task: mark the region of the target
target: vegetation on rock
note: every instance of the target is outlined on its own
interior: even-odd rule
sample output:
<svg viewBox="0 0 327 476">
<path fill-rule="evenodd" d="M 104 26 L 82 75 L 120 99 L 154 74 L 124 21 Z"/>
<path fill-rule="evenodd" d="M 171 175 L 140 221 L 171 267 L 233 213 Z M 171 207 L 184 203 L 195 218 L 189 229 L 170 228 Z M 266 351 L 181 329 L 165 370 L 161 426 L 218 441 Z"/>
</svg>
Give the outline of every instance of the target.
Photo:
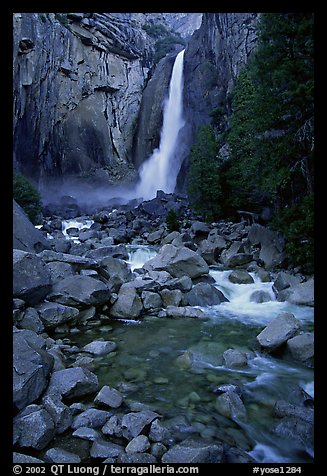
<svg viewBox="0 0 327 476">
<path fill-rule="evenodd" d="M 32 223 L 36 224 L 39 215 L 41 211 L 41 198 L 39 193 L 37 189 L 30 183 L 26 177 L 20 174 L 14 174 L 13 181 L 13 197 L 19 205 L 23 208 L 25 212 L 28 216 Z"/>
</svg>

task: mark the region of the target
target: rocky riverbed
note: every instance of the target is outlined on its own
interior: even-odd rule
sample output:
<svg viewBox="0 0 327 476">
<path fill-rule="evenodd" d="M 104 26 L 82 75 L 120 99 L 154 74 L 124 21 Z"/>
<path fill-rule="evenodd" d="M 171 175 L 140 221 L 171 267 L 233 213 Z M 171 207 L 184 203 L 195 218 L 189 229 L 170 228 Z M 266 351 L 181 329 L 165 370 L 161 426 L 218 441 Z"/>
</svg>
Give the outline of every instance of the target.
<svg viewBox="0 0 327 476">
<path fill-rule="evenodd" d="M 191 214 L 185 197 L 158 192 L 156 199 L 143 203 L 112 204 L 100 210 L 84 212 L 72 199 L 46 208 L 40 230 L 35 229 L 18 206 L 14 206 L 14 403 L 16 411 L 14 419 L 14 462 L 41 462 L 202 463 L 270 461 L 313 462 L 313 330 L 314 276 L 304 276 L 297 270 L 285 268 L 284 240 L 279 234 L 260 224 L 243 221 L 206 224 Z M 165 217 L 171 208 L 180 214 L 181 230 L 169 233 Z M 281 449 L 286 445 L 288 456 Z"/>
</svg>

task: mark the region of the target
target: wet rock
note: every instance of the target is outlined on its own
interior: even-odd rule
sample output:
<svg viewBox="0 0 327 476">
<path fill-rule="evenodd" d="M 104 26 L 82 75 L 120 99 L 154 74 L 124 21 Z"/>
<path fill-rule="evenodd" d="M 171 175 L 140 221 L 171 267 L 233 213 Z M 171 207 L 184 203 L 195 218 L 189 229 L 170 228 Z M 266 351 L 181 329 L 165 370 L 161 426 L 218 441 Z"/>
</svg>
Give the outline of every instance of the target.
<svg viewBox="0 0 327 476">
<path fill-rule="evenodd" d="M 95 428 L 104 426 L 112 414 L 110 412 L 93 408 L 90 408 L 75 417 L 71 426 L 75 430 L 82 427 Z"/>
<path fill-rule="evenodd" d="M 175 362 L 178 367 L 182 369 L 188 369 L 192 367 L 193 359 L 193 355 L 191 352 L 187 351 L 181 355 L 176 358 Z"/>
<path fill-rule="evenodd" d="M 191 290 L 193 285 L 192 280 L 189 276 L 182 276 L 182 277 L 169 280 L 165 283 L 165 287 L 169 290 L 180 290 L 183 292 L 187 292 Z"/>
<path fill-rule="evenodd" d="M 44 455 L 44 461 L 47 463 L 61 463 L 65 464 L 70 463 L 81 463 L 81 459 L 78 455 L 59 448 L 54 447 L 46 451 Z"/>
<path fill-rule="evenodd" d="M 255 290 L 250 296 L 250 300 L 251 302 L 262 303 L 271 301 L 272 299 L 269 293 L 270 292 L 268 292 L 261 290 Z"/>
<path fill-rule="evenodd" d="M 244 451 L 239 448 L 233 447 L 231 447 L 227 449 L 225 457 L 226 463 L 255 463 L 256 461 Z"/>
<path fill-rule="evenodd" d="M 117 390 L 108 386 L 104 386 L 100 391 L 95 398 L 94 402 L 100 405 L 104 405 L 113 408 L 117 408 L 121 405 L 123 401 L 123 397 L 121 393 Z"/>
<path fill-rule="evenodd" d="M 133 319 L 138 318 L 141 314 L 143 310 L 143 306 L 142 301 L 140 297 L 137 292 L 135 287 L 129 285 L 128 283 L 122 285 L 119 291 L 117 301 L 113 305 L 110 310 L 110 314 L 112 317 L 124 319 Z"/>
<path fill-rule="evenodd" d="M 227 349 L 223 354 L 223 359 L 226 367 L 233 368 L 243 367 L 247 365 L 247 358 L 246 354 L 235 349 Z"/>
<path fill-rule="evenodd" d="M 261 281 L 264 282 L 271 282 L 272 280 L 272 278 L 269 272 L 262 268 L 260 268 L 257 270 L 257 274 Z"/>
<path fill-rule="evenodd" d="M 92 342 L 86 345 L 81 349 L 85 352 L 86 352 L 90 353 L 96 356 L 99 356 L 107 354 L 114 351 L 117 347 L 117 343 L 110 341 L 92 341 Z"/>
<path fill-rule="evenodd" d="M 301 445 L 303 450 L 312 454 L 314 449 L 314 429 L 312 424 L 305 421 L 301 419 L 294 417 L 285 417 L 274 427 L 273 432 L 281 437 L 290 439 L 293 443 L 297 442 Z"/>
<path fill-rule="evenodd" d="M 121 446 L 117 444 L 99 438 L 95 441 L 94 441 L 90 451 L 90 454 L 92 458 L 114 458 L 124 453 L 124 448 Z"/>
<path fill-rule="evenodd" d="M 217 397 L 215 406 L 219 413 L 220 413 L 226 417 L 236 421 L 240 420 L 245 422 L 247 418 L 247 413 L 244 405 L 238 393 L 230 390 L 227 391 Z"/>
<path fill-rule="evenodd" d="M 299 321 L 295 318 L 293 314 L 284 312 L 280 314 L 268 324 L 268 325 L 257 337 L 259 344 L 265 349 L 269 351 L 273 351 L 274 350 L 283 344 L 289 339 L 295 336 L 298 332 L 301 326 Z"/>
<path fill-rule="evenodd" d="M 232 283 L 243 284 L 250 284 L 254 283 L 254 280 L 250 274 L 245 270 L 234 270 L 229 274 L 228 278 Z"/>
<path fill-rule="evenodd" d="M 207 264 L 200 255 L 186 247 L 178 248 L 170 244 L 168 244 L 163 246 L 157 256 L 145 263 L 144 268 L 148 270 L 161 270 L 169 272 L 174 277 L 188 276 L 192 279 L 200 276 L 203 274 L 208 274 L 209 268 Z"/>
<path fill-rule="evenodd" d="M 76 319 L 79 314 L 78 309 L 69 306 L 65 306 L 61 304 L 57 303 L 49 302 L 45 302 L 35 307 L 44 325 L 48 329 L 52 329 L 64 323 L 69 322 L 76 322 Z"/>
<path fill-rule="evenodd" d="M 313 408 L 309 408 L 303 405 L 294 405 L 284 400 L 280 400 L 275 403 L 274 409 L 274 413 L 277 417 L 281 418 L 286 417 L 291 417 L 298 418 L 307 422 L 313 425 L 314 423 L 314 412 Z"/>
<path fill-rule="evenodd" d="M 168 452 L 163 455 L 162 459 L 162 463 L 211 463 L 218 463 L 222 462 L 223 456 L 223 448 L 222 444 L 195 440 L 191 438 L 187 438 L 187 439 L 169 449 Z"/>
<path fill-rule="evenodd" d="M 53 438 L 55 434 L 55 425 L 49 413 L 43 408 L 41 406 L 32 404 L 28 406 L 15 417 L 13 421 L 13 430 L 14 442 L 20 447 L 28 447 L 40 450 L 46 447 Z"/>
<path fill-rule="evenodd" d="M 34 254 L 19 250 L 13 250 L 13 296 L 24 300 L 28 304 L 32 306 L 44 299 L 51 290 L 52 283 L 49 271 L 40 257 Z"/>
<path fill-rule="evenodd" d="M 57 394 L 61 395 L 65 398 L 73 398 L 82 396 L 98 391 L 98 380 L 97 376 L 88 370 L 80 367 L 76 367 L 54 372 L 53 371 L 47 391 L 47 394 Z"/>
<path fill-rule="evenodd" d="M 34 332 L 29 330 L 14 330 L 13 339 L 13 401 L 16 408 L 21 409 L 25 407 L 39 398 L 47 386 L 49 378 L 53 365 L 53 358 L 49 353 L 45 351 L 45 340 Z"/>
<path fill-rule="evenodd" d="M 296 286 L 296 285 L 300 283 L 300 279 L 299 277 L 284 271 L 282 271 L 277 274 L 275 281 L 274 279 L 273 288 L 274 292 L 275 292 L 277 296 L 279 292 L 290 287 Z"/>
<path fill-rule="evenodd" d="M 167 317 L 176 318 L 184 317 L 195 318 L 204 318 L 205 314 L 203 310 L 189 306 L 179 307 L 169 306 L 167 308 L 166 307 Z"/>
<path fill-rule="evenodd" d="M 128 444 L 125 449 L 126 453 L 142 453 L 146 451 L 150 448 L 150 443 L 146 435 L 139 435 L 131 440 Z"/>
<path fill-rule="evenodd" d="M 314 366 L 314 333 L 303 333 L 292 338 L 287 341 L 287 348 L 290 352 L 293 358 L 301 362 L 308 367 L 313 368 Z"/>
<path fill-rule="evenodd" d="M 230 392 L 234 392 L 238 394 L 240 396 L 242 395 L 242 391 L 240 387 L 238 385 L 230 384 L 225 384 L 217 386 L 212 391 L 218 395 L 220 395 L 223 393 Z"/>
<path fill-rule="evenodd" d="M 145 411 L 135 412 L 129 413 L 124 415 L 122 419 L 122 432 L 123 436 L 129 440 L 137 436 L 141 433 L 145 426 L 149 425 L 154 419 L 159 417 L 158 414 L 150 410 L 143 410 Z"/>
<path fill-rule="evenodd" d="M 228 302 L 228 299 L 224 296 L 222 292 L 215 287 L 207 283 L 200 282 L 200 283 L 194 285 L 192 288 L 185 296 L 186 301 L 188 305 L 193 306 L 208 306 L 217 305 L 223 302 Z"/>
<path fill-rule="evenodd" d="M 110 292 L 107 286 L 102 282 L 88 276 L 82 276 L 78 275 L 66 278 L 60 281 L 53 286 L 53 290 L 48 300 L 59 302 L 58 303 L 79 308 L 90 306 L 95 306 L 103 304 L 109 301 L 110 297 Z"/>
</svg>

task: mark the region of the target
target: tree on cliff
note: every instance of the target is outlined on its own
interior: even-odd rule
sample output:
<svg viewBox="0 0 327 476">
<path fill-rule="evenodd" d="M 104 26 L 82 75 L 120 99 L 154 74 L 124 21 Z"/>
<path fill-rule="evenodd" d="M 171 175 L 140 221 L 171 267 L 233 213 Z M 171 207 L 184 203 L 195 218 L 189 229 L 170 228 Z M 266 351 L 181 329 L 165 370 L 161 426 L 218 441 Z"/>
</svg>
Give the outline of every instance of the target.
<svg viewBox="0 0 327 476">
<path fill-rule="evenodd" d="M 193 202 L 193 208 L 204 216 L 208 220 L 213 220 L 219 216 L 221 211 L 221 204 L 222 196 L 220 180 L 220 163 L 217 154 L 217 144 L 212 126 L 207 125 L 205 126 L 200 126 L 197 132 L 196 138 L 191 150 L 190 157 L 189 180 L 189 185 L 188 189 L 190 197 Z"/>
</svg>

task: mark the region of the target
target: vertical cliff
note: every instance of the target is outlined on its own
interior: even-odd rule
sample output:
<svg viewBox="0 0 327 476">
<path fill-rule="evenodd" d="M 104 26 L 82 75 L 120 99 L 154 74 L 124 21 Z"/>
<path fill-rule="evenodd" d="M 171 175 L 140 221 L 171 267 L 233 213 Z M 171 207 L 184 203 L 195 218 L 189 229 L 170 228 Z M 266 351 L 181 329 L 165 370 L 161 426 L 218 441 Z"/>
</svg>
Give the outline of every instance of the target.
<svg viewBox="0 0 327 476">
<path fill-rule="evenodd" d="M 257 37 L 256 32 L 256 27 L 259 15 L 255 13 L 204 13 L 202 25 L 192 36 L 186 49 L 185 56 L 184 76 L 185 80 L 184 89 L 184 104 L 186 119 L 186 124 L 180 136 L 180 153 L 183 157 L 183 165 L 178 182 L 179 189 L 185 189 L 188 164 L 187 158 L 197 130 L 199 125 L 209 123 L 213 111 L 218 109 L 226 122 L 230 113 L 227 98 L 242 67 L 248 60 L 256 44 Z"/>
</svg>

